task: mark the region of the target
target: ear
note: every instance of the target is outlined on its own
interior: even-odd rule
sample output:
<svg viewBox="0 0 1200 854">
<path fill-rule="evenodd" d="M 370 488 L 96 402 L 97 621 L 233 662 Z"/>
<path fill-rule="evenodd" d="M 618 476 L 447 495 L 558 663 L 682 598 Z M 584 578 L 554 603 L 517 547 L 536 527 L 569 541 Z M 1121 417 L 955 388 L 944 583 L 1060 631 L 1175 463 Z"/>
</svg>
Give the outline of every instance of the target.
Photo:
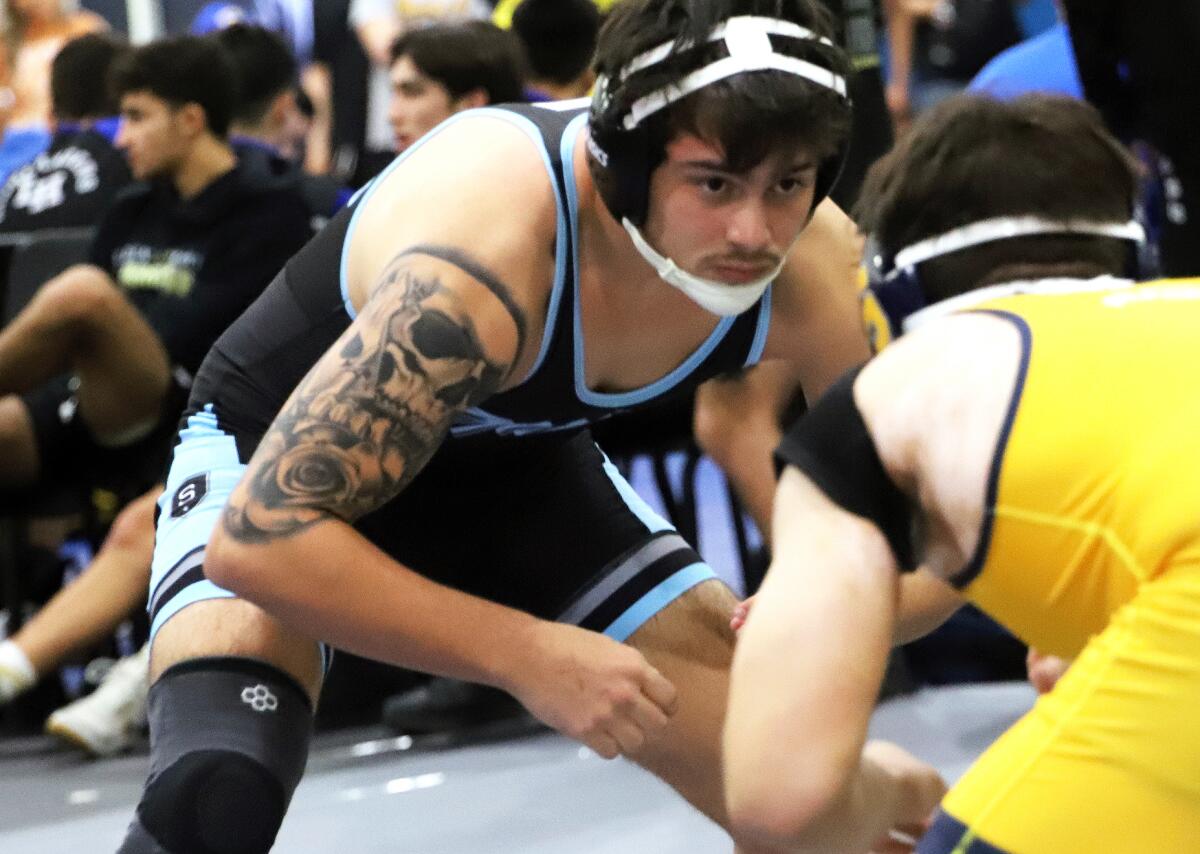
<svg viewBox="0 0 1200 854">
<path fill-rule="evenodd" d="M 458 97 L 454 102 L 455 111 L 458 111 L 486 106 L 490 104 L 490 99 L 485 89 L 481 88 L 475 88 Z"/>
<path fill-rule="evenodd" d="M 294 91 L 289 88 L 275 97 L 270 106 L 267 113 L 267 125 L 273 128 L 283 127 L 288 121 L 291 116 L 299 111 Z"/>
<path fill-rule="evenodd" d="M 208 130 L 208 125 L 206 111 L 198 102 L 187 102 L 176 111 L 176 118 L 182 130 L 190 137 L 194 137 Z"/>
</svg>

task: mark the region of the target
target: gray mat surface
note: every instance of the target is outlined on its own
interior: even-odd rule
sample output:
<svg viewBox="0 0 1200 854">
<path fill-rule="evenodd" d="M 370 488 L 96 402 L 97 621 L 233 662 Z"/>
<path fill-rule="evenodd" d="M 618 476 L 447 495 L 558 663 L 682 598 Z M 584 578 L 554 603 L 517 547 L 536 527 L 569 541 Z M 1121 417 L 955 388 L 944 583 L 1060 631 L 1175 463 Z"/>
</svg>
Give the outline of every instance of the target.
<svg viewBox="0 0 1200 854">
<path fill-rule="evenodd" d="M 368 729 L 320 736 L 275 848 L 278 852 L 433 854 L 630 854 L 701 854 L 731 850 L 723 834 L 653 777 L 625 761 L 605 762 L 568 740 L 548 734 L 455 749 L 428 750 Z M 88 761 L 58 749 L 46 738 L 0 741 L 0 852 L 10 854 L 78 854 L 114 851 L 136 802 L 148 762 L 144 753 L 103 761 Z M 935 763 L 949 779 L 957 778 L 982 750 L 1032 703 L 1033 693 L 1025 684 L 999 684 L 929 690 L 884 704 L 875 715 L 871 735 L 896 741 Z"/>
</svg>

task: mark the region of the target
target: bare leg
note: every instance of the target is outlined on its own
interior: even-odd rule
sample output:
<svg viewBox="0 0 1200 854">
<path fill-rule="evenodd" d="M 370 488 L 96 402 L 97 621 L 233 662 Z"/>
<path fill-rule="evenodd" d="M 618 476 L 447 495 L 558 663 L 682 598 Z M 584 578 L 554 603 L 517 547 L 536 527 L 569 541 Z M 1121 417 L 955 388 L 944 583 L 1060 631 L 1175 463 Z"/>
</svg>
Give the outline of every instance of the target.
<svg viewBox="0 0 1200 854">
<path fill-rule="evenodd" d="M 35 483 L 39 473 L 39 460 L 31 416 L 24 402 L 15 395 L 0 396 L 0 461 L 0 488 L 12 488 L 25 487 Z"/>
<path fill-rule="evenodd" d="M 726 829 L 730 828 L 724 801 L 721 762 L 721 737 L 727 701 L 734 635 L 728 625 L 737 599 L 721 581 L 704 582 L 682 596 L 635 632 L 628 642 L 678 688 L 678 708 L 662 738 L 647 744 L 634 760 L 670 784 L 693 805 Z M 738 851 L 747 852 L 764 850 L 739 846 Z"/>
<path fill-rule="evenodd" d="M 46 283 L 17 317 L 0 334 L 0 396 L 28 391 L 65 372 L 73 372 L 80 378 L 80 411 L 91 431 L 100 439 L 128 431 L 157 416 L 169 381 L 169 363 L 161 341 L 136 309 L 100 269 L 83 265 L 73 267 Z"/>
<path fill-rule="evenodd" d="M 100 551 L 82 574 L 53 597 L 12 639 L 24 652 L 40 676 L 51 670 L 70 654 L 91 644 L 108 634 L 136 607 L 145 600 L 154 540 L 153 510 L 160 487 L 156 487 L 127 506 L 117 517 Z"/>
<path fill-rule="evenodd" d="M 150 775 L 119 852 L 130 854 L 183 850 L 242 851 L 270 850 L 307 760 L 314 708 L 322 676 L 321 656 L 315 642 L 279 623 L 257 607 L 240 599 L 223 598 L 195 602 L 175 614 L 156 634 L 151 654 L 152 685 L 147 702 L 151 739 Z M 272 712 L 247 719 L 247 706 L 257 712 Z"/>
<path fill-rule="evenodd" d="M 301 684 L 315 708 L 323 676 L 323 667 L 319 650 L 314 641 L 287 627 L 256 606 L 243 600 L 226 598 L 197 602 L 180 611 L 158 633 L 152 647 L 151 682 L 173 665 L 187 660 L 209 656 L 238 656 L 264 661 L 286 672 Z"/>
</svg>

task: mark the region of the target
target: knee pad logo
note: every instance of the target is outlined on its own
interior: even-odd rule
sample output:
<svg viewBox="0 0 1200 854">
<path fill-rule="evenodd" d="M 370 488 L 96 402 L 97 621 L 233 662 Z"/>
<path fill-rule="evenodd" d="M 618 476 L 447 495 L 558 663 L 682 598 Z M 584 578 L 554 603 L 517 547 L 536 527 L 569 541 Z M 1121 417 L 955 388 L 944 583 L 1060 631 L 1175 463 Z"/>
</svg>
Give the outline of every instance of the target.
<svg viewBox="0 0 1200 854">
<path fill-rule="evenodd" d="M 185 481 L 176 491 L 172 499 L 170 517 L 179 518 L 185 515 L 199 503 L 208 492 L 208 472 L 192 477 Z"/>
<path fill-rule="evenodd" d="M 278 707 L 278 701 L 275 695 L 264 685 L 260 684 L 245 687 L 241 693 L 241 700 L 257 712 L 263 713 L 275 711 Z"/>
</svg>

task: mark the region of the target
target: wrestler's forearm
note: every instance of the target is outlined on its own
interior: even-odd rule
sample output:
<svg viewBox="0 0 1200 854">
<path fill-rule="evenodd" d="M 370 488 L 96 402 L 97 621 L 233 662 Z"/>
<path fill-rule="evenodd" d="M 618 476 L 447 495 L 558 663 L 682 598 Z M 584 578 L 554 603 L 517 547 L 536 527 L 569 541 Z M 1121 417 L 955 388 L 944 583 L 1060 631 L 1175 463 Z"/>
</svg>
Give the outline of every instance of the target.
<svg viewBox="0 0 1200 854">
<path fill-rule="evenodd" d="M 939 627 L 965 603 L 965 598 L 946 582 L 932 574 L 929 570 L 923 568 L 918 571 L 901 576 L 894 637 L 894 642 L 898 645 L 905 644 L 923 637 Z"/>
<path fill-rule="evenodd" d="M 774 557 L 751 617 L 739 638 L 733 665 L 724 740 L 726 792 L 734 822 L 748 837 L 807 846 L 820 851 L 838 850 L 849 839 L 865 838 L 864 851 L 880 827 L 859 815 L 883 784 L 860 759 L 871 713 L 886 660 L 895 594 L 895 573 L 886 541 L 863 520 L 837 508 L 793 468 L 784 472 L 776 499 Z M 874 816 L 886 831 L 892 815 Z M 854 819 L 855 827 L 839 826 Z"/>
<path fill-rule="evenodd" d="M 205 570 L 213 580 L 312 637 L 352 653 L 412 669 L 504 687 L 510 686 L 510 676 L 537 645 L 531 642 L 542 622 L 521 612 L 440 585 L 397 563 L 347 524 L 332 519 L 262 545 L 238 542 L 218 532 L 209 546 Z"/>
</svg>

